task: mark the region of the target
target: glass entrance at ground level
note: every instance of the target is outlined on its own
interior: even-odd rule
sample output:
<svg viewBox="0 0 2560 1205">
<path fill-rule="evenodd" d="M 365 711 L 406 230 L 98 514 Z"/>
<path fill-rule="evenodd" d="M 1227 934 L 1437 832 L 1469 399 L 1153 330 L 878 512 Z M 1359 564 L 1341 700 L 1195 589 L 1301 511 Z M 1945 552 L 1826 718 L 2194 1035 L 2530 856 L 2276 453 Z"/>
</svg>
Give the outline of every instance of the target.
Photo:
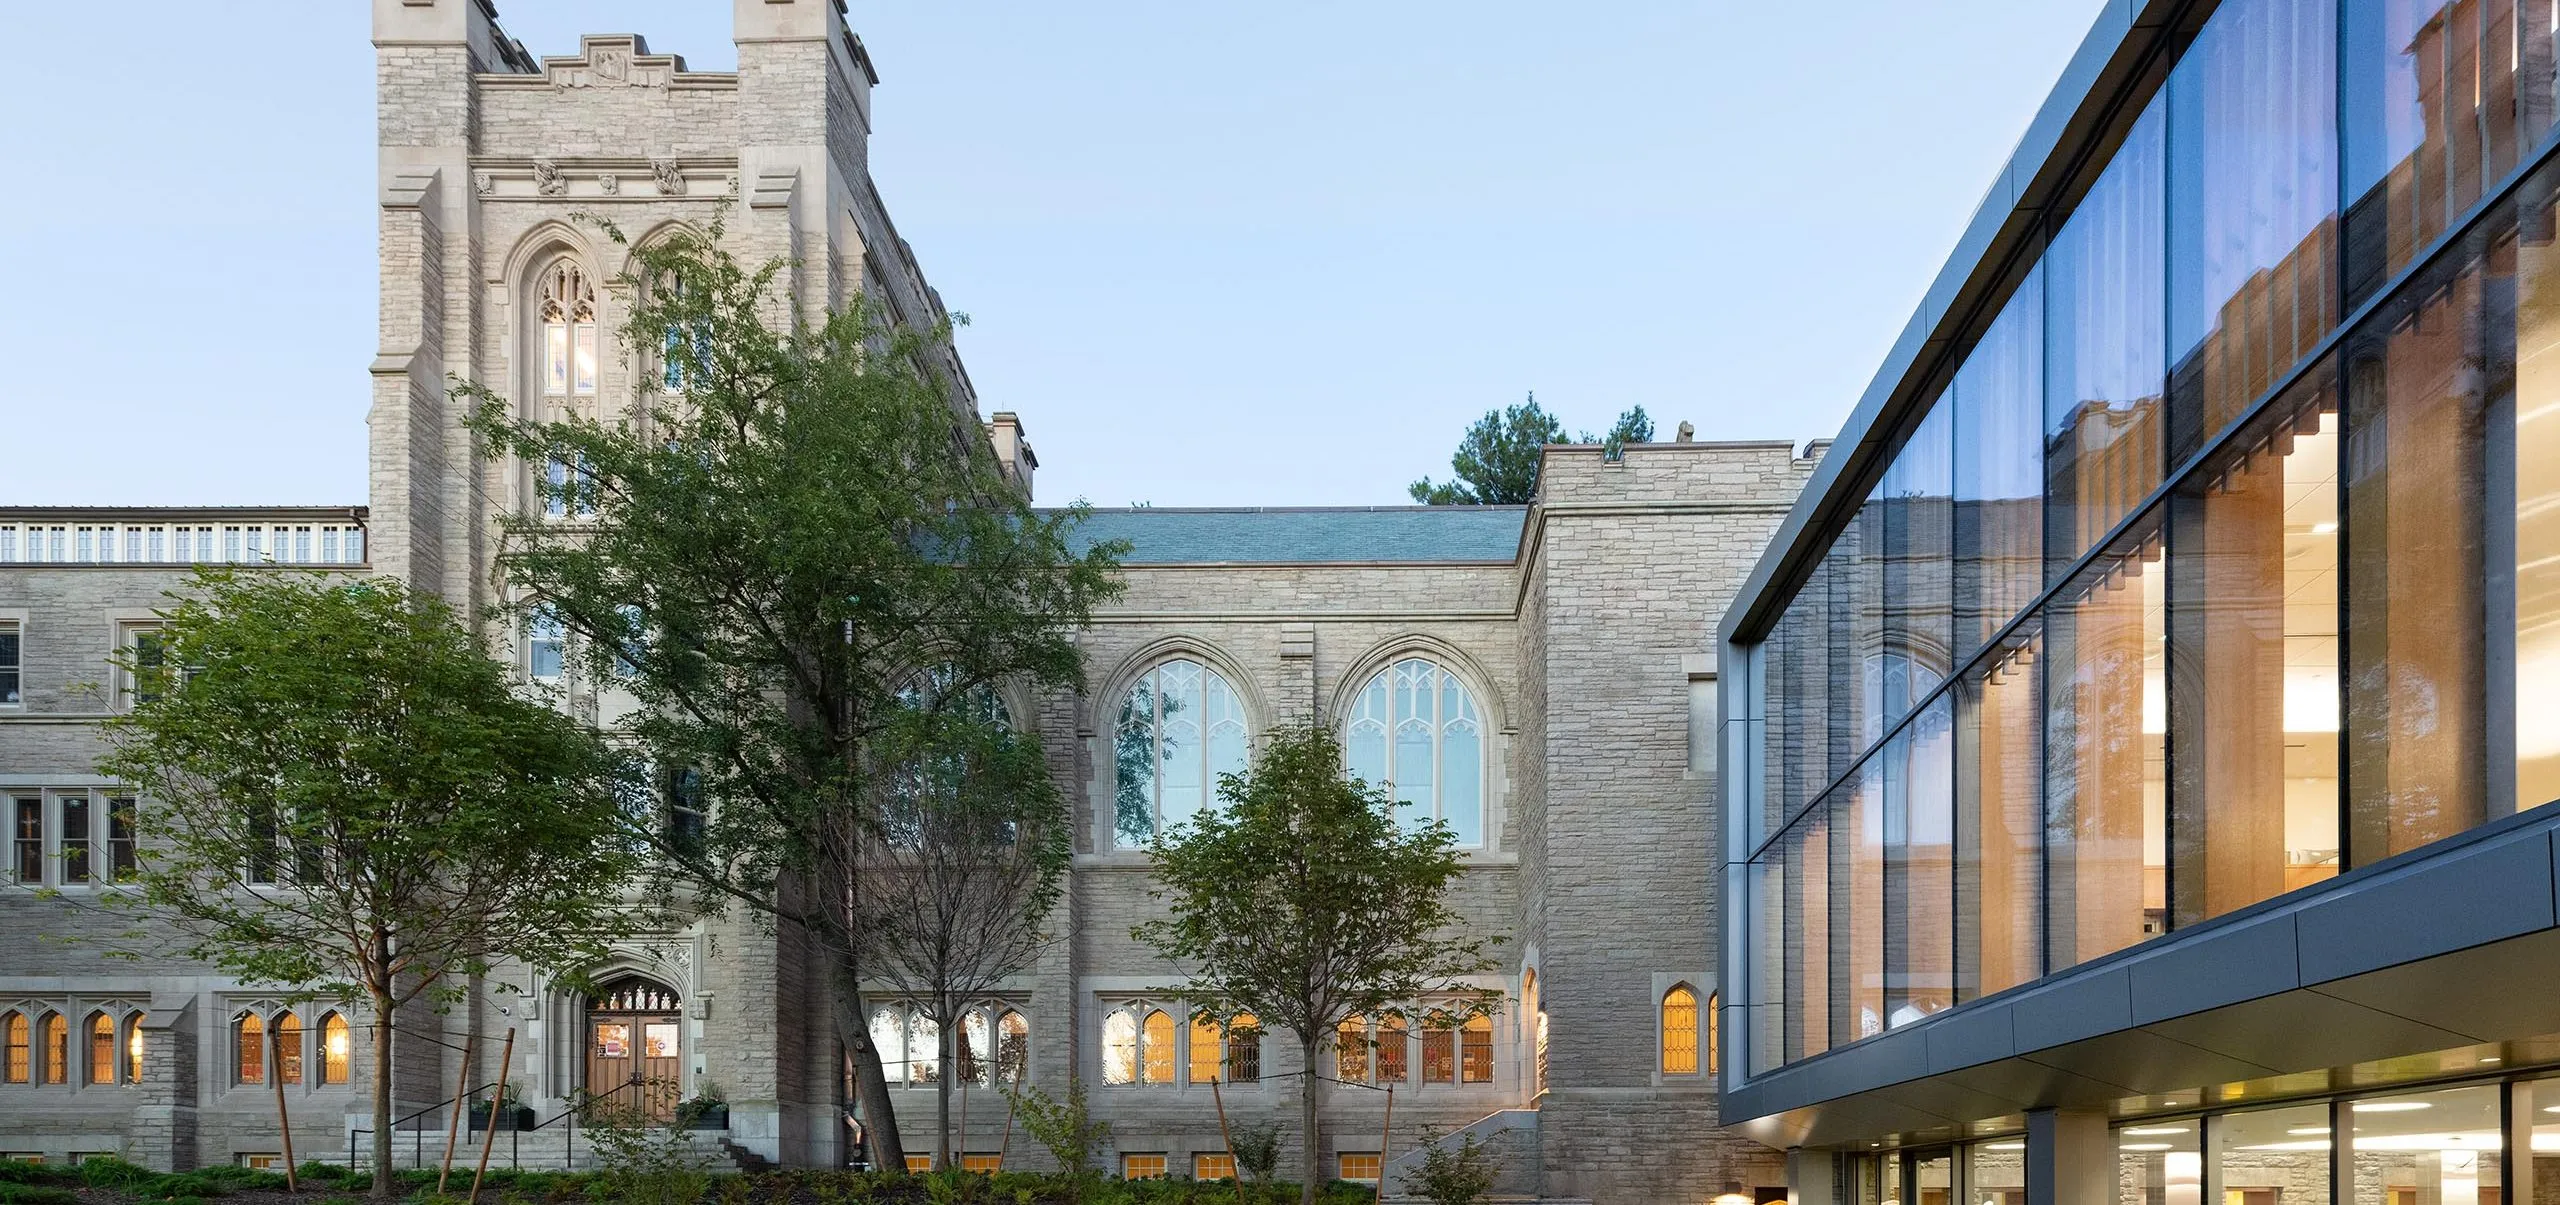
<svg viewBox="0 0 2560 1205">
<path fill-rule="evenodd" d="M 589 1109 L 656 1124 L 671 1122 L 681 1093 L 681 1013 L 678 993 L 659 983 L 635 975 L 610 980 L 588 1000 L 583 1085 Z"/>
</svg>

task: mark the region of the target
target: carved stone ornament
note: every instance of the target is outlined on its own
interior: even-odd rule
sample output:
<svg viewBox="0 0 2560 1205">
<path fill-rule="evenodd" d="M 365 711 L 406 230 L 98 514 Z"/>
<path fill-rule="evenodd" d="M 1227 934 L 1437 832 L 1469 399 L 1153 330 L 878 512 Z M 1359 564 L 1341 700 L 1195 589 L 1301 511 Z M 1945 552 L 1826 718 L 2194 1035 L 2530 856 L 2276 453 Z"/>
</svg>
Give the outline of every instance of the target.
<svg viewBox="0 0 2560 1205">
<path fill-rule="evenodd" d="M 651 167 L 658 193 L 663 196 L 676 196 L 685 194 L 686 183 L 676 160 L 670 158 L 652 159 Z"/>
<path fill-rule="evenodd" d="M 566 192 L 567 184 L 555 163 L 548 159 L 536 159 L 531 166 L 538 194 L 545 196 L 559 196 Z"/>
<path fill-rule="evenodd" d="M 592 36 L 582 39 L 580 55 L 572 57 L 547 57 L 543 61 L 548 81 L 555 90 L 609 87 L 668 87 L 684 65 L 678 56 L 648 53 L 644 42 L 632 36 Z"/>
<path fill-rule="evenodd" d="M 601 190 L 607 196 L 618 195 L 619 187 L 619 175 L 611 173 L 603 173 L 598 178 L 598 183 Z"/>
<path fill-rule="evenodd" d="M 474 189 L 479 196 L 489 196 L 494 194 L 496 185 L 493 173 L 485 170 L 480 170 L 473 173 Z"/>
</svg>

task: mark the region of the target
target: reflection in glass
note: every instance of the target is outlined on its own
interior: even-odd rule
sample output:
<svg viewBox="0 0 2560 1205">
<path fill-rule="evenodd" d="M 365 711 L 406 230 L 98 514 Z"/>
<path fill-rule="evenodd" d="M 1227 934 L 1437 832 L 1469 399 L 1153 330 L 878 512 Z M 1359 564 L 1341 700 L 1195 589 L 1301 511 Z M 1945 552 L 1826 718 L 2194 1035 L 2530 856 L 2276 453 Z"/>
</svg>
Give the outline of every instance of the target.
<svg viewBox="0 0 2560 1205">
<path fill-rule="evenodd" d="M 2515 806 L 2520 810 L 2560 800 L 2560 248 L 2556 250 L 2548 208 L 2531 223 L 2534 235 L 2517 240 L 2516 371 L 2512 452 L 2514 531 L 2512 556 L 2502 559 L 2513 566 L 2515 652 L 2509 670 L 2513 680 L 2498 692 L 2513 706 L 2515 729 Z M 2550 58 L 2540 60 L 2547 73 Z"/>
<path fill-rule="evenodd" d="M 2512 403 L 2512 345 L 2488 310 L 2495 294 L 2486 278 L 2512 274 L 2512 244 L 2495 269 L 2478 255 L 2431 274 L 2425 285 L 2374 316 L 2349 344 L 2343 466 L 2346 478 L 2348 712 L 2346 730 L 2350 862 L 2360 866 L 2470 828 L 2485 819 L 2484 469 L 2494 410 Z"/>
<path fill-rule="evenodd" d="M 2036 662 L 2040 642 L 2033 638 L 1983 668 L 1956 696 L 1957 978 L 1959 999 L 1971 999 L 2026 982 L 2040 973 L 2039 906 L 2041 820 L 2039 815 Z"/>
<path fill-rule="evenodd" d="M 2159 411 L 2164 388 L 2163 275 L 2164 102 L 2156 99 L 2135 123 L 2115 158 L 2056 235 L 2044 259 L 2046 296 L 2044 426 L 2046 446 L 2045 557 L 2048 573 L 2058 573 L 2092 546 L 2162 480 L 2164 457 Z"/>
<path fill-rule="evenodd" d="M 1124 696 L 1114 729 L 1114 835 L 1123 847 L 1144 846 L 1160 829 L 1184 822 L 1213 801 L 1219 774 L 1242 772 L 1247 760 L 1247 728 L 1241 701 L 1224 677 L 1198 661 L 1176 658 L 1157 665 L 1133 682 Z"/>
<path fill-rule="evenodd" d="M 2092 567 L 2055 601 L 2046 624 L 2046 808 L 2050 905 L 2048 970 L 2058 970 L 2134 944 L 2165 928 L 2166 840 L 2164 649 L 2166 600 L 2162 540 L 2155 534 L 2137 534 L 2132 548 Z"/>
<path fill-rule="evenodd" d="M 2343 143 L 2347 204 L 2345 249 L 2348 302 L 2359 302 L 2483 195 L 2483 188 L 2514 168 L 2521 151 L 2539 142 L 2552 120 L 2553 25 L 2506 0 L 2345 0 L 2341 22 Z"/>
<path fill-rule="evenodd" d="M 1431 661 L 1407 657 L 1376 673 L 1356 697 L 1344 734 L 1346 761 L 1353 775 L 1389 790 L 1408 829 L 1417 829 L 1436 819 L 1447 822 L 1461 847 L 1483 844 L 1483 722 L 1474 698 L 1457 676 Z"/>
<path fill-rule="evenodd" d="M 1886 853 L 1885 876 L 1886 1026 L 1898 1028 L 1946 1008 L 1955 1003 L 1953 762 L 1952 702 L 1943 696 L 1932 703 L 1886 747 L 1883 758 Z"/>
<path fill-rule="evenodd" d="M 2025 1172 L 2025 1142 L 2021 1137 L 1974 1144 L 1967 1148 L 1967 1201 L 1983 1205 L 2026 1205 Z"/>
<path fill-rule="evenodd" d="M 2325 1103 L 2230 1114 L 2218 1119 L 2220 1156 L 2217 1160 L 2225 1202 L 2235 1205 L 2327 1205 L 2331 1201 L 2329 1109 Z"/>
<path fill-rule="evenodd" d="M 1953 562 L 1954 655 L 1967 656 L 2031 602 L 2041 582 L 2042 408 L 2043 277 L 2032 272 L 1965 361 L 1952 388 L 1953 428 Z"/>
<path fill-rule="evenodd" d="M 2303 380 L 2207 469 L 2183 482 L 2172 503 L 2171 743 L 2175 750 L 2174 925 L 2188 925 L 2335 875 L 2337 868 L 2338 601 L 2337 406 L 2333 382 L 2325 370 Z"/>
<path fill-rule="evenodd" d="M 1864 583 L 1876 589 L 1883 636 L 1876 706 L 1870 714 L 1871 737 L 1897 721 L 1944 679 L 1951 660 L 1951 573 L 1953 548 L 1953 407 L 1941 400 L 1913 431 L 1884 474 L 1869 508 L 1877 523 L 1864 547 L 1875 567 Z"/>
<path fill-rule="evenodd" d="M 2352 1104 L 2355 1200 L 2437 1202 L 2448 1205 L 2502 1201 L 2504 1189 L 2500 1086 L 2481 1086 L 2358 1101 Z"/>
<path fill-rule="evenodd" d="M 1846 949 L 1845 999 L 1834 1004 L 1832 1042 L 1843 1045 L 1884 1032 L 1884 944 L 1882 932 L 1885 858 L 1884 779 L 1880 763 L 1870 762 L 1842 783 L 1830 802 L 1834 882 L 1843 886 L 1830 901 L 1832 938 Z"/>
<path fill-rule="evenodd" d="M 2335 0 L 2231 0 L 2214 12 L 2169 79 L 2168 274 L 2172 463 L 2186 457 L 2233 420 L 2322 338 L 2337 321 L 2335 73 Z"/>
</svg>

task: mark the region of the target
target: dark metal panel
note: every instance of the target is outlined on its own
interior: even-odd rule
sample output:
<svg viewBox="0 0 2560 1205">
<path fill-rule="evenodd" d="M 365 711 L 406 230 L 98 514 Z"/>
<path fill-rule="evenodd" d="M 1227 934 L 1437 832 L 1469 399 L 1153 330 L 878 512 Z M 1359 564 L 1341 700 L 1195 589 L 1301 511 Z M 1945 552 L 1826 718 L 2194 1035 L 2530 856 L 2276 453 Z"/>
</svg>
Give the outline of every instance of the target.
<svg viewBox="0 0 2560 1205">
<path fill-rule="evenodd" d="M 2554 991 L 2555 968 L 2560 968 L 2560 930 L 2547 931 L 2318 985 L 2313 991 L 2390 1013 L 2477 1041 L 2499 1041 L 2560 1031 L 2560 991 Z"/>
<path fill-rule="evenodd" d="M 1825 1098 L 1865 1092 L 1879 1087 L 1925 1076 L 1928 1072 L 1926 1033 L 1916 1029 L 1906 1029 L 1884 1034 L 1832 1052 L 1807 1066 L 1816 1070 L 1813 1085 Z"/>
<path fill-rule="evenodd" d="M 2472 1036 L 2424 1024 L 2392 1013 L 2315 992 L 2293 991 L 2196 1015 L 2146 1025 L 2150 1032 L 2229 1057 L 2285 1070 L 2322 1067 L 2464 1045 L 2476 1040 Z"/>
<path fill-rule="evenodd" d="M 2007 1002 L 1997 1002 L 1977 1008 L 1952 1012 L 1921 1029 L 1927 1041 L 1929 1071 L 1933 1074 L 2001 1059 L 2017 1053 L 2011 1008 Z"/>
<path fill-rule="evenodd" d="M 2263 1077 L 2277 1070 L 2262 1063 L 2196 1047 L 2144 1029 L 2120 1029 L 2090 1039 L 2034 1053 L 2028 1058 L 2092 1079 L 2124 1086 L 2133 1094 L 2164 1093 L 2206 1084 Z"/>
<path fill-rule="evenodd" d="M 2016 1047 L 2021 1051 L 2036 1051 L 2131 1027 L 2132 1021 L 2129 969 L 2121 965 L 2092 974 L 2077 976 L 2022 993 L 2011 1002 Z"/>
<path fill-rule="evenodd" d="M 2332 893 L 2304 906 L 2298 913 L 2301 982 L 2312 984 L 2425 958 L 2554 926 L 2554 853 L 2547 830 L 2537 830 L 2434 857 Z"/>
<path fill-rule="evenodd" d="M 2285 991 L 2299 986 L 2294 919 L 2288 912 L 2257 916 L 2173 941 L 2154 954 L 2127 964 L 2131 977 L 2131 1020 L 2138 1025 Z"/>
</svg>

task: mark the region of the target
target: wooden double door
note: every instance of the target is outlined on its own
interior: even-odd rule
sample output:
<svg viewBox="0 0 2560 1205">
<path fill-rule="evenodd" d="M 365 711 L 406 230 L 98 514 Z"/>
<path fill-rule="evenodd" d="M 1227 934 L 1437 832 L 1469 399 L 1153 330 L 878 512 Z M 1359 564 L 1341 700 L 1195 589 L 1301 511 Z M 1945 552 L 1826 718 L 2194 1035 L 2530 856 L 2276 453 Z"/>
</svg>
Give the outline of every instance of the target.
<svg viewBox="0 0 2560 1205">
<path fill-rule="evenodd" d="M 596 1010 L 589 1013 L 584 1084 L 594 1108 L 651 1123 L 671 1122 L 681 1094 L 681 1020 L 675 1011 Z"/>
</svg>

